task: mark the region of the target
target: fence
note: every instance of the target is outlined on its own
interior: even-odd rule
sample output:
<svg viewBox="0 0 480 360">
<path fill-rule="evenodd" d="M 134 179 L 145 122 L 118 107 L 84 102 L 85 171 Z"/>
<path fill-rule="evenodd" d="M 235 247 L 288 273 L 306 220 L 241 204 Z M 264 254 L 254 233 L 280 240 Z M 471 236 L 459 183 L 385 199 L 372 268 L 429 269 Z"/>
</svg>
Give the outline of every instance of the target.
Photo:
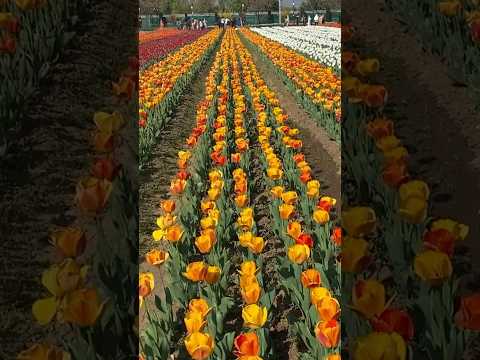
<svg viewBox="0 0 480 360">
<path fill-rule="evenodd" d="M 278 24 L 278 12 L 273 12 L 269 15 L 268 12 L 249 12 L 245 14 L 245 20 L 247 25 L 270 24 Z M 155 29 L 160 26 L 161 15 L 140 15 L 141 23 L 141 31 L 150 31 Z M 203 14 L 187 14 L 193 19 L 206 19 L 208 26 L 214 26 L 216 25 L 214 13 L 205 13 Z M 175 27 L 176 19 L 182 21 L 184 17 L 184 14 L 172 14 L 170 15 L 164 15 L 167 19 L 168 23 L 167 24 L 168 27 Z M 331 12 L 332 21 L 340 22 L 340 11 L 335 10 Z M 313 18 L 315 14 L 324 15 L 326 10 L 320 10 L 318 11 L 306 11 L 307 16 L 309 15 Z M 238 17 L 239 13 L 234 13 L 232 17 Z M 290 21 L 294 22 L 293 16 L 290 16 Z"/>
</svg>

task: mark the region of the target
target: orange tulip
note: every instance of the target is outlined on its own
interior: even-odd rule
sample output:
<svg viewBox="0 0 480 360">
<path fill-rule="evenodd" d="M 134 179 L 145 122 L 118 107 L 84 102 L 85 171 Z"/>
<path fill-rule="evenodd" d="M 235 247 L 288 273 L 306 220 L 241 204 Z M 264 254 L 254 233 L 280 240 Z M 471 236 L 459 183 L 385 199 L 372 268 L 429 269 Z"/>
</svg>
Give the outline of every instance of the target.
<svg viewBox="0 0 480 360">
<path fill-rule="evenodd" d="M 57 249 L 61 252 L 64 257 L 76 257 L 80 255 L 84 252 L 86 245 L 86 237 L 84 231 L 78 228 L 74 227 L 66 227 L 53 232 L 50 236 L 53 243 Z"/>
<path fill-rule="evenodd" d="M 460 328 L 464 329 L 468 329 L 474 331 L 480 331 L 480 294 L 477 293 L 466 297 L 462 297 L 460 301 L 460 305 L 455 315 L 455 322 Z"/>
<path fill-rule="evenodd" d="M 105 207 L 112 190 L 112 183 L 105 179 L 101 180 L 93 177 L 89 177 L 78 181 L 76 192 L 76 200 L 79 207 L 83 212 L 92 214 L 102 211 Z"/>
<path fill-rule="evenodd" d="M 153 249 L 146 254 L 145 257 L 146 262 L 151 265 L 160 265 L 164 263 L 169 257 L 169 253 L 161 250 Z"/>
<path fill-rule="evenodd" d="M 248 357 L 254 357 L 258 355 L 260 351 L 260 346 L 258 336 L 253 332 L 249 333 L 243 333 L 237 336 L 234 341 L 234 346 L 235 348 L 234 355 L 240 358 L 243 357 L 247 357 L 244 359 L 248 359 Z"/>
<path fill-rule="evenodd" d="M 210 311 L 211 309 L 205 299 L 197 298 L 199 299 L 194 299 L 190 300 L 188 307 L 188 311 L 201 313 L 203 318 L 205 318 Z"/>
<path fill-rule="evenodd" d="M 300 223 L 296 222 L 290 222 L 287 227 L 287 231 L 288 235 L 294 239 L 296 239 L 300 236 L 302 229 L 301 231 L 301 227 Z"/>
<path fill-rule="evenodd" d="M 203 261 L 196 261 L 198 262 L 193 262 L 187 265 L 186 271 L 183 274 L 186 278 L 194 282 L 204 281 L 207 273 L 208 267 Z"/>
<path fill-rule="evenodd" d="M 338 321 L 334 319 L 331 320 L 319 322 L 315 328 L 315 333 L 317 338 L 322 345 L 327 348 L 337 347 L 340 337 L 340 325 Z"/>
<path fill-rule="evenodd" d="M 175 211 L 176 205 L 175 201 L 170 199 L 171 200 L 165 200 L 161 202 L 161 207 L 164 212 L 169 214 Z"/>
<path fill-rule="evenodd" d="M 316 303 L 316 308 L 320 317 L 324 321 L 328 321 L 332 319 L 337 319 L 340 312 L 340 305 L 338 301 L 334 298 L 330 296 L 325 296 Z"/>
<path fill-rule="evenodd" d="M 279 207 L 279 211 L 281 219 L 286 220 L 287 220 L 291 217 L 295 210 L 295 206 L 294 205 L 286 204 L 281 204 Z"/>
<path fill-rule="evenodd" d="M 250 282 L 252 283 L 248 283 L 243 287 L 241 289 L 241 295 L 244 301 L 247 305 L 257 303 L 259 299 L 261 291 L 260 285 L 256 282 Z"/>
<path fill-rule="evenodd" d="M 205 281 L 210 284 L 214 284 L 215 283 L 219 280 L 221 273 L 221 271 L 219 267 L 215 266 L 208 266 L 207 271 L 205 277 Z"/>
<path fill-rule="evenodd" d="M 312 288 L 321 285 L 321 275 L 319 271 L 315 269 L 308 269 L 304 271 L 303 271 L 301 275 L 301 281 L 303 286 L 307 288 Z"/>
<path fill-rule="evenodd" d="M 167 229 L 166 239 L 171 242 L 178 242 L 182 237 L 184 232 L 180 225 L 173 225 Z"/>
</svg>

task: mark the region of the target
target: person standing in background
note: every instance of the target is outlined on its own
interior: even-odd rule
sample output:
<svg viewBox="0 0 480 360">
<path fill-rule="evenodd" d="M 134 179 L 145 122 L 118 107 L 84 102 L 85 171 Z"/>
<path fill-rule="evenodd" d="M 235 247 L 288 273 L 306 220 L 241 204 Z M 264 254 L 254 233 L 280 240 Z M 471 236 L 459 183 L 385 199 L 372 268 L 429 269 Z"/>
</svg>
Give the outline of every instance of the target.
<svg viewBox="0 0 480 360">
<path fill-rule="evenodd" d="M 319 18 L 318 14 L 315 14 L 314 19 L 314 25 L 318 25 L 319 23 L 318 24 Z"/>
<path fill-rule="evenodd" d="M 285 21 L 285 26 L 289 26 L 289 15 L 287 14 Z"/>
<path fill-rule="evenodd" d="M 307 26 L 311 26 L 311 17 L 312 16 L 308 15 L 307 22 Z"/>
</svg>

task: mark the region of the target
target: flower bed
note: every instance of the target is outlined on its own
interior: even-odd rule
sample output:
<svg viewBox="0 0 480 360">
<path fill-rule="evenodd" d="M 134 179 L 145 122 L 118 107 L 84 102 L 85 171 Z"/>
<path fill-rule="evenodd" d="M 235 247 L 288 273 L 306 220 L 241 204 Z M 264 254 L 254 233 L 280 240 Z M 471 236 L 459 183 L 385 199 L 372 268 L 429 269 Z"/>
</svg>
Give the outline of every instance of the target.
<svg viewBox="0 0 480 360">
<path fill-rule="evenodd" d="M 303 143 L 297 138 L 299 130 L 283 125 L 286 118 L 275 94 L 267 88 L 256 70 L 251 57 L 234 30 L 227 29 L 205 84 L 205 98 L 197 106 L 197 124 L 183 149 L 178 154 L 178 173 L 171 183 L 170 193 L 161 204 L 161 215 L 157 220 L 157 229 L 151 235 L 158 245 L 144 257 L 152 266 L 164 266 L 166 283 L 164 300 L 151 294 L 155 284 L 154 274 L 147 272 L 140 274 L 139 293 L 148 322 L 141 334 L 141 359 L 166 358 L 174 353 L 183 358 L 205 359 L 210 356 L 221 359 L 236 358 L 274 359 L 285 350 L 285 344 L 275 348 L 270 335 L 270 325 L 283 316 L 277 303 L 280 290 L 287 294 L 284 302 L 293 307 L 298 316 L 288 319 L 291 332 L 306 350 L 302 356 L 306 359 L 318 359 L 328 355 L 330 359 L 338 359 L 340 327 L 338 319 L 340 307 L 336 297 L 339 293 L 339 267 L 336 257 L 341 236 L 335 226 L 334 199 L 320 195 L 320 183 L 312 178 L 310 166 L 301 151 Z M 255 199 L 266 191 L 270 204 L 264 208 Z M 267 249 L 281 248 L 275 258 L 267 257 Z M 277 280 L 266 270 L 267 262 L 274 267 Z M 261 221 L 261 213 L 267 221 Z"/>
<path fill-rule="evenodd" d="M 340 100 L 341 83 L 339 78 L 331 68 L 328 68 L 284 46 L 277 42 L 268 39 L 246 28 L 242 28 L 241 33 L 245 40 L 247 45 L 251 51 L 256 51 L 264 58 L 267 63 L 273 63 L 279 76 L 283 78 L 290 90 L 296 97 L 299 102 L 309 113 L 316 121 L 319 126 L 325 129 L 328 135 L 333 139 L 340 143 L 340 134 L 341 128 L 340 119 L 341 115 Z"/>
<path fill-rule="evenodd" d="M 139 47 L 139 55 L 140 65 L 143 69 L 164 57 L 164 56 L 189 43 L 196 40 L 207 32 L 209 30 L 201 30 L 199 31 L 181 31 L 175 32 L 167 36 L 163 36 L 157 35 L 157 37 L 147 41 L 142 42 Z"/>
<path fill-rule="evenodd" d="M 151 149 L 177 103 L 180 96 L 205 62 L 207 61 L 214 50 L 223 32 L 217 29 L 207 33 L 192 43 L 185 46 L 158 62 L 152 65 L 140 73 L 139 86 L 139 124 L 140 128 L 139 143 L 140 166 L 142 166 L 149 157 Z"/>
</svg>

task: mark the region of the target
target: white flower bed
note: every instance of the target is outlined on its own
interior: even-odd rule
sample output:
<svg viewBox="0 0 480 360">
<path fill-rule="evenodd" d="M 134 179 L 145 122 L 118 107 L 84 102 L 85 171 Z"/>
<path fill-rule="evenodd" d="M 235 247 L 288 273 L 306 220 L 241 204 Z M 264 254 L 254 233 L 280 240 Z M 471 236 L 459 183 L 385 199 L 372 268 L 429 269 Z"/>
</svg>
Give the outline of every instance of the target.
<svg viewBox="0 0 480 360">
<path fill-rule="evenodd" d="M 250 28 L 254 31 L 268 38 L 278 42 L 294 50 L 305 54 L 325 65 L 338 69 L 340 69 L 341 59 L 341 29 L 337 28 L 317 26 L 293 26 L 291 27 L 268 27 Z"/>
</svg>

